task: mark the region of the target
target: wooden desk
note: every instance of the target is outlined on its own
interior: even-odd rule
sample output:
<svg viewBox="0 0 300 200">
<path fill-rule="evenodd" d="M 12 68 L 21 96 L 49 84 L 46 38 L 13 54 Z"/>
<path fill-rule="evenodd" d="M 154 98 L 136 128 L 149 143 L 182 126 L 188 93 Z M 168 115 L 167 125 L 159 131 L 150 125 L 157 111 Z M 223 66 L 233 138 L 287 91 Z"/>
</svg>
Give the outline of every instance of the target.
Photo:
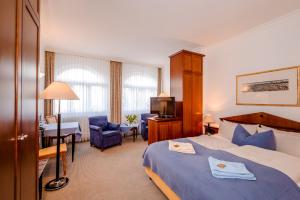
<svg viewBox="0 0 300 200">
<path fill-rule="evenodd" d="M 157 118 L 149 118 L 148 121 L 148 144 L 150 144 L 158 141 L 174 139 L 183 137 L 182 136 L 182 120 L 178 118 L 163 119 Z"/>
<path fill-rule="evenodd" d="M 64 143 L 64 139 L 67 137 L 72 136 L 72 163 L 74 160 L 75 144 L 76 134 L 81 132 L 81 128 L 79 123 L 77 122 L 68 122 L 64 123 L 61 123 L 61 133 L 60 138 L 62 139 L 62 143 Z M 49 140 L 57 139 L 57 124 L 45 124 L 42 128 L 41 126 L 42 140 L 42 148 L 48 147 L 49 145 L 50 144 L 46 145 L 46 138 L 51 139 Z"/>
<path fill-rule="evenodd" d="M 52 146 L 50 147 L 44 148 L 39 150 L 39 160 L 53 158 L 57 157 L 56 156 L 57 148 L 56 146 Z M 66 177 L 67 167 L 67 160 L 66 156 L 67 152 L 67 147 L 65 143 L 61 144 L 60 145 L 60 155 L 63 162 L 63 168 L 64 174 Z"/>
</svg>

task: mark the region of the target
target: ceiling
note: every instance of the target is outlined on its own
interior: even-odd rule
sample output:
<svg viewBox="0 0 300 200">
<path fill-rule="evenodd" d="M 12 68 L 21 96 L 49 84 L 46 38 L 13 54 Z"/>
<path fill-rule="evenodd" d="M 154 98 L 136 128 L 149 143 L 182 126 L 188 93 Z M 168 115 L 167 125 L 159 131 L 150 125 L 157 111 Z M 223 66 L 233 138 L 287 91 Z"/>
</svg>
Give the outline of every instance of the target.
<svg viewBox="0 0 300 200">
<path fill-rule="evenodd" d="M 163 66 L 167 64 L 169 55 L 181 49 L 193 49 L 210 45 L 232 37 L 258 25 L 262 24 L 287 13 L 300 8 L 300 0 L 42 0 L 41 11 L 41 45 L 42 49 L 52 50 L 112 59 L 123 61 Z"/>
</svg>

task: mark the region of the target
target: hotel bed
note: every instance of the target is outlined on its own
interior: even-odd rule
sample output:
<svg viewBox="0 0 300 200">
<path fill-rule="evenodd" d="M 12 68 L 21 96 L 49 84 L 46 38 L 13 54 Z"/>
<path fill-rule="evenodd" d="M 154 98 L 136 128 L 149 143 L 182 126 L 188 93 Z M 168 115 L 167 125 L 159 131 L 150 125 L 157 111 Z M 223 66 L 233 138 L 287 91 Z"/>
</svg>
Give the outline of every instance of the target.
<svg viewBox="0 0 300 200">
<path fill-rule="evenodd" d="M 284 149 L 283 152 L 269 150 L 249 145 L 243 146 L 238 146 L 231 143 L 230 134 L 225 133 L 212 136 L 205 135 L 197 137 L 180 139 L 177 141 L 192 143 L 197 154 L 186 154 L 174 152 L 168 150 L 168 141 L 157 142 L 149 146 L 144 155 L 144 164 L 146 173 L 168 198 L 173 200 L 220 199 L 262 199 L 266 200 L 271 199 L 300 199 L 300 156 L 299 152 L 300 146 L 300 134 L 296 133 L 283 135 L 288 139 L 283 142 L 278 141 L 279 150 Z M 256 176 L 257 181 L 248 181 L 236 179 L 219 179 L 212 176 L 208 162 L 209 155 L 222 160 L 244 163 L 249 170 Z M 286 131 L 300 132 L 300 123 L 271 115 L 266 113 L 256 113 L 252 114 L 223 118 L 225 121 L 244 124 L 257 124 Z M 288 140 L 291 140 L 290 146 L 286 147 Z M 257 125 L 250 125 L 249 130 Z M 232 132 L 227 127 L 227 132 Z"/>
</svg>

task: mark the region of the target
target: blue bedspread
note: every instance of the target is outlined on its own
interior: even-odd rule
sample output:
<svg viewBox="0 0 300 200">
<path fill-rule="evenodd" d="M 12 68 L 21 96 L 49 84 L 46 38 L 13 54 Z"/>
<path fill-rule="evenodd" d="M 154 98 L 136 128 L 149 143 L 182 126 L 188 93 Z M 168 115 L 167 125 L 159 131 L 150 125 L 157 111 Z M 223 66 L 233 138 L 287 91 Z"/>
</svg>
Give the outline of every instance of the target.
<svg viewBox="0 0 300 200">
<path fill-rule="evenodd" d="M 264 200 L 300 200 L 300 188 L 285 174 L 275 169 L 261 165 L 243 158 L 238 157 L 225 151 L 208 149 L 188 139 L 180 139 L 177 141 L 185 142 L 189 142 L 193 144 L 196 154 L 186 154 L 170 151 L 168 149 L 168 141 L 158 142 L 151 145 L 147 148 L 144 154 L 144 161 L 143 166 L 152 168 L 152 171 L 159 175 L 164 182 L 183 200 Z M 248 170 L 256 176 L 257 180 L 255 181 L 251 181 L 235 179 L 219 179 L 212 176 L 208 161 L 208 156 L 212 156 L 218 159 L 234 162 L 241 162 L 245 164 Z"/>
</svg>

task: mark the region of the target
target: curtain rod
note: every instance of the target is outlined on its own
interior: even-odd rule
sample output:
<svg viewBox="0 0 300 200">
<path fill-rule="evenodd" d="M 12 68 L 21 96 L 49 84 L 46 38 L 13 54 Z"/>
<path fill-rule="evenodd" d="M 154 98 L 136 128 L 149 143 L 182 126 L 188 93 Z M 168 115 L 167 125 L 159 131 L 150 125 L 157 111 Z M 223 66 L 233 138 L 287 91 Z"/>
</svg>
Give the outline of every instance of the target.
<svg viewBox="0 0 300 200">
<path fill-rule="evenodd" d="M 84 55 L 80 55 L 76 53 L 68 53 L 60 51 L 57 51 L 45 50 L 46 53 L 46 51 L 53 52 L 56 54 L 60 54 L 64 55 L 80 57 L 84 58 L 95 59 L 100 59 L 104 61 L 113 61 L 120 62 L 126 64 L 141 65 L 149 67 L 162 68 L 164 67 L 158 65 L 158 66 L 153 65 L 149 64 L 141 63 L 137 62 L 121 61 L 117 59 L 111 59 L 103 57 L 97 56 Z"/>
</svg>

